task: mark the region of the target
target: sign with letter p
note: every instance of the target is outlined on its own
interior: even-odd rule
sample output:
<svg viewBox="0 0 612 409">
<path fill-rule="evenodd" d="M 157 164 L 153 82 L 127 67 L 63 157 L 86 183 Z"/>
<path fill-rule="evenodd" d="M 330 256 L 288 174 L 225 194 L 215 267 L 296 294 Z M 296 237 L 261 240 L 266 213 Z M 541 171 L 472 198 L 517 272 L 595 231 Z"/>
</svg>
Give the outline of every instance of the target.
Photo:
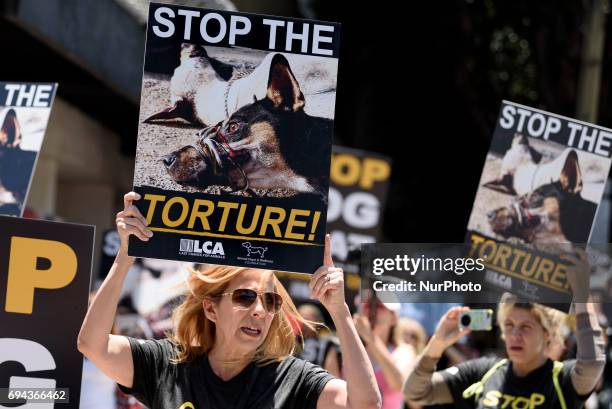
<svg viewBox="0 0 612 409">
<path fill-rule="evenodd" d="M 90 281 L 94 233 L 93 226 L 23 219 L 0 216 L 0 408 L 36 404 L 42 408 L 52 408 L 61 401 L 64 408 L 78 408 L 82 373 L 82 357 L 76 346 L 78 333 L 87 308 Z M 55 403 L 35 398 L 41 396 L 57 396 Z M 13 401 L 9 395 L 23 398 Z"/>
</svg>

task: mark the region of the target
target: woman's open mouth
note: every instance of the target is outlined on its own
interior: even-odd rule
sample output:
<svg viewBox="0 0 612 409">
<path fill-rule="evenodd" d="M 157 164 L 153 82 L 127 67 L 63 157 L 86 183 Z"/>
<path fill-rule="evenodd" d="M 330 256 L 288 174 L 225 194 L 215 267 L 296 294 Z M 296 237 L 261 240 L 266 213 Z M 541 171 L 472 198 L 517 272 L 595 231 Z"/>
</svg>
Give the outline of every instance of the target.
<svg viewBox="0 0 612 409">
<path fill-rule="evenodd" d="M 261 330 L 255 328 L 249 327 L 241 327 L 241 331 L 249 336 L 253 337 L 257 337 L 261 334 Z"/>
</svg>

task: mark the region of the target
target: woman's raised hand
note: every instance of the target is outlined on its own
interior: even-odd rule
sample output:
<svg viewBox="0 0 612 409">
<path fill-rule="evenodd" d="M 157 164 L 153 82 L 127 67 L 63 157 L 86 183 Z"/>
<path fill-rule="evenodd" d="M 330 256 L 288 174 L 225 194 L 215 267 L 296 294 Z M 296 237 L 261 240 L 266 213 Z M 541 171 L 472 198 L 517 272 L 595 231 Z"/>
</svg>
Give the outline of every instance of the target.
<svg viewBox="0 0 612 409">
<path fill-rule="evenodd" d="M 467 328 L 460 328 L 459 324 L 459 320 L 461 313 L 469 311 L 470 307 L 453 307 L 446 312 L 441 318 L 435 331 L 427 346 L 427 354 L 433 357 L 440 357 L 446 349 L 455 343 L 461 338 L 471 331 Z"/>
<path fill-rule="evenodd" d="M 147 241 L 153 236 L 153 232 L 147 228 L 147 224 L 146 220 L 142 215 L 136 206 L 133 205 L 133 201 L 141 199 L 141 196 L 135 192 L 130 192 L 124 195 L 124 209 L 116 214 L 116 221 L 117 229 L 121 242 L 121 251 L 127 252 L 129 235 L 134 235 L 143 241 Z"/>
<path fill-rule="evenodd" d="M 325 236 L 325 248 L 323 265 L 317 269 L 311 278 L 309 285 L 312 297 L 319 300 L 328 311 L 332 314 L 345 308 L 344 281 L 343 270 L 334 266 L 331 254 L 331 238 L 329 234 Z"/>
</svg>

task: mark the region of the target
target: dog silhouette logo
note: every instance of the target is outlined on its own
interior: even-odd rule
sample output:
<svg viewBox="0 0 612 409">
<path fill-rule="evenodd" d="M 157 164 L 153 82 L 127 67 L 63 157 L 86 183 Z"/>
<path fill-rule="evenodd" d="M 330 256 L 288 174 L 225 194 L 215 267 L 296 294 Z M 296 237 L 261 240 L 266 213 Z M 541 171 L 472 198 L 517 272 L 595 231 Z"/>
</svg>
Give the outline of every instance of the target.
<svg viewBox="0 0 612 409">
<path fill-rule="evenodd" d="M 242 245 L 247 251 L 247 257 L 249 257 L 253 254 L 258 255 L 261 260 L 262 258 L 263 260 L 265 252 L 269 249 L 266 247 L 258 247 L 252 246 L 250 242 L 243 242 Z"/>
<path fill-rule="evenodd" d="M 538 289 L 538 287 L 534 285 L 532 285 L 525 281 L 522 282 L 524 292 L 528 294 L 529 296 L 534 297 L 535 297 Z"/>
</svg>

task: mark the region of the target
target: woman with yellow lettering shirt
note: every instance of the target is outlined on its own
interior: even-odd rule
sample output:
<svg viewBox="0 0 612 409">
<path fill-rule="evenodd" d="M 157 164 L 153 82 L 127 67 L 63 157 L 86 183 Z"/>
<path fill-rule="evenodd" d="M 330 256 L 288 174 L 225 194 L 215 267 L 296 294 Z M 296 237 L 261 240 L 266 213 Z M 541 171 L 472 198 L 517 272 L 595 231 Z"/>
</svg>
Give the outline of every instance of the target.
<svg viewBox="0 0 612 409">
<path fill-rule="evenodd" d="M 343 270 L 334 267 L 331 260 L 330 239 L 326 237 L 324 264 L 313 275 L 310 282 L 312 296 L 318 299 L 329 312 L 335 324 L 345 362 L 343 368 L 344 381 L 334 378 L 319 367 L 291 356 L 296 343 L 291 322 L 308 325 L 297 311 L 288 294 L 271 271 L 223 266 L 213 266 L 203 271 L 194 271 L 188 281 L 190 289 L 183 302 L 174 312 L 175 329 L 170 339 L 144 341 L 110 334 L 122 285 L 133 259 L 126 254 L 129 234 L 147 242 L 152 233 L 146 226 L 146 221 L 132 202 L 140 198 L 138 194 L 131 192 L 125 195 L 123 211 L 117 214 L 117 226 L 121 241 L 121 248 L 115 262 L 90 307 L 83 323 L 78 340 L 78 349 L 107 375 L 118 383 L 125 392 L 133 394 L 151 409 L 292 408 L 316 409 L 331 408 L 379 409 L 381 400 L 373 370 L 365 350 L 360 341 L 344 298 Z"/>
<path fill-rule="evenodd" d="M 578 274 L 577 269 L 569 269 L 568 280 L 573 290 L 576 319 L 577 360 L 555 362 L 548 358 L 551 348 L 561 341 L 560 328 L 565 314 L 535 303 L 518 303 L 511 296 L 502 301 L 498 308 L 497 317 L 508 358 L 481 358 L 465 362 L 442 371 L 434 372 L 436 364 L 446 348 L 452 345 L 469 331 L 459 329 L 458 321 L 460 314 L 470 309 L 466 307 L 451 308 L 441 319 L 435 332 L 404 385 L 404 394 L 407 399 L 424 404 L 452 404 L 459 408 L 502 408 L 509 409 L 580 408 L 591 393 L 603 371 L 605 363 L 603 335 L 596 318 L 593 304 L 585 302 L 589 299 L 588 274 Z"/>
</svg>

